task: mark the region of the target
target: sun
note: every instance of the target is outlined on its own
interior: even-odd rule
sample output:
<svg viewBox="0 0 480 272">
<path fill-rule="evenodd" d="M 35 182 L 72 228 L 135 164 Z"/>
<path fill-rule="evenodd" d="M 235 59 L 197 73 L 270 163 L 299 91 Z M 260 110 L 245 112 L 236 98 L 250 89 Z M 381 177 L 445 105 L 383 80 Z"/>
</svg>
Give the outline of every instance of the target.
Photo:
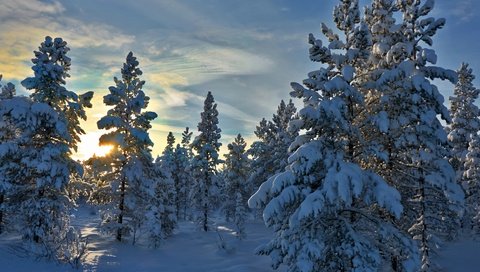
<svg viewBox="0 0 480 272">
<path fill-rule="evenodd" d="M 90 158 L 94 155 L 99 156 L 104 156 L 108 154 L 112 150 L 113 146 L 109 145 L 105 145 L 99 146 L 99 137 L 105 132 L 96 131 L 94 132 L 89 132 L 84 135 L 81 135 L 80 138 L 81 142 L 78 143 L 78 149 L 76 153 L 74 153 L 72 157 L 77 160 L 82 160 L 80 161 L 86 160 Z"/>
<path fill-rule="evenodd" d="M 95 154 L 97 156 L 104 156 L 110 153 L 113 147 L 114 146 L 108 145 L 101 145 L 103 146 L 98 146 L 91 151 L 89 152 L 93 155 L 92 156 Z"/>
</svg>

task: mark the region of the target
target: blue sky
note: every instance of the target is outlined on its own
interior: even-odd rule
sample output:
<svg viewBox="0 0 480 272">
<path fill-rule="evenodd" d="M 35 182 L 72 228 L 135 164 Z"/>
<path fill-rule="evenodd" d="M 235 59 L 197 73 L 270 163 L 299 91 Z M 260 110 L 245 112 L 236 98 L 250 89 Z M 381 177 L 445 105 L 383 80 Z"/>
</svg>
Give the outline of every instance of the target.
<svg viewBox="0 0 480 272">
<path fill-rule="evenodd" d="M 96 130 L 96 121 L 107 112 L 102 103 L 102 97 L 113 83 L 113 76 L 117 76 L 127 53 L 131 50 L 138 58 L 146 81 L 145 92 L 153 99 L 149 109 L 160 114 L 150 134 L 155 142 L 154 155 L 159 154 L 163 148 L 168 130 L 176 133 L 177 139 L 186 125 L 196 131 L 204 98 L 208 90 L 212 92 L 218 104 L 220 124 L 224 146 L 239 132 L 250 142 L 254 139 L 253 132 L 257 123 L 264 117 L 270 118 L 281 99 L 289 99 L 289 82 L 303 80 L 308 72 L 319 67 L 308 60 L 307 33 L 318 34 L 321 21 L 333 26 L 331 15 L 333 6 L 339 1 L 327 0 L 302 0 L 298 1 L 276 0 L 201 0 L 179 1 L 142 0 L 132 1 L 105 0 L 59 1 L 21 0 L 1 0 L 0 5 L 0 71 L 6 81 L 13 81 L 21 89 L 18 82 L 32 74 L 30 61 L 34 50 L 46 35 L 63 37 L 71 46 L 72 69 L 68 87 L 78 92 L 91 90 L 96 92 L 94 108 L 88 112 L 89 120 L 83 124 L 88 132 L 78 158 L 88 157 L 86 144 L 91 147 L 102 132 Z M 457 1 L 437 0 L 432 16 L 447 18 L 447 26 L 436 35 L 433 43 L 438 55 L 438 65 L 457 70 L 462 61 L 469 62 L 474 71 L 480 73 L 480 51 L 478 47 L 480 40 L 480 17 L 476 13 L 480 7 L 480 2 L 472 0 L 461 0 Z M 453 92 L 451 84 L 440 82 L 439 87 L 447 98 Z"/>
</svg>

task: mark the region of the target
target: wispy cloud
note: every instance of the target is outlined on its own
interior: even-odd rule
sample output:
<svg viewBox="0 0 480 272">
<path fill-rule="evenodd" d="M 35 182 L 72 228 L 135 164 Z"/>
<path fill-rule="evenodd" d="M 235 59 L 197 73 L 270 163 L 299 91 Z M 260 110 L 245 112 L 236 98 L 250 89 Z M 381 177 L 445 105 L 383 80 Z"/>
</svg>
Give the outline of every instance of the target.
<svg viewBox="0 0 480 272">
<path fill-rule="evenodd" d="M 477 9 L 474 8 L 473 4 L 473 0 L 458 0 L 453 2 L 455 3 L 452 13 L 463 22 L 467 22 L 471 20 L 477 13 Z"/>
<path fill-rule="evenodd" d="M 0 18 L 14 18 L 19 19 L 23 18 L 26 19 L 32 16 L 35 16 L 39 14 L 47 14 L 51 15 L 61 13 L 66 9 L 58 1 L 54 1 L 49 3 L 44 1 L 34 0 L 2 0 L 0 7 Z"/>
<path fill-rule="evenodd" d="M 462 24 L 470 22 L 479 17 L 476 14 L 476 10 L 478 10 L 478 1 L 470 0 L 459 0 L 455 1 L 436 1 L 436 7 L 429 15 L 437 17 L 447 17 L 447 26 L 451 24 Z"/>
<path fill-rule="evenodd" d="M 45 36 L 59 36 L 67 40 L 71 48 L 79 49 L 86 48 L 107 47 L 117 49 L 125 46 L 133 42 L 135 36 L 124 34 L 117 29 L 111 26 L 103 24 L 96 24 L 83 22 L 76 19 L 70 18 L 64 14 L 65 8 L 58 2 L 54 2 L 48 3 L 43 1 L 31 0 L 5 0 L 0 3 L 0 19 L 3 23 L 0 27 L 0 47 L 7 49 L 0 51 L 0 73 L 3 73 L 5 78 L 20 80 L 31 74 L 29 67 L 32 65 L 27 61 L 33 57 L 33 52 L 43 40 Z M 102 60 L 100 55 L 96 60 Z M 74 58 L 76 53 L 71 53 Z"/>
</svg>

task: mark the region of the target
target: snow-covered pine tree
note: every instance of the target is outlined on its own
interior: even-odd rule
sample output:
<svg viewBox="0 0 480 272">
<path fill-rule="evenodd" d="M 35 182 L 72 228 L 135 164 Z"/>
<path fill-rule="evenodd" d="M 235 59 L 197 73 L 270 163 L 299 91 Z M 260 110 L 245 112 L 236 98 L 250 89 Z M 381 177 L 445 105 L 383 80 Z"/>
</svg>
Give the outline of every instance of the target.
<svg viewBox="0 0 480 272">
<path fill-rule="evenodd" d="M 185 130 L 182 134 L 182 138 L 181 145 L 177 144 L 174 155 L 177 172 L 179 189 L 177 191 L 178 204 L 177 213 L 177 218 L 180 218 L 180 212 L 184 221 L 187 216 L 189 204 L 189 194 L 191 185 L 190 181 L 192 180 L 191 169 L 192 151 L 190 143 L 192 133 L 187 126 Z"/>
<path fill-rule="evenodd" d="M 174 152 L 175 144 L 175 138 L 172 132 L 169 132 L 167 136 L 167 144 L 163 152 L 163 154 L 167 154 L 171 156 Z"/>
<path fill-rule="evenodd" d="M 172 180 L 173 184 L 173 189 L 171 193 L 170 199 L 175 209 L 176 217 L 179 218 L 180 202 L 179 193 L 181 189 L 181 182 L 179 174 L 179 166 L 177 162 L 175 146 L 175 138 L 172 132 L 169 132 L 167 136 L 167 144 L 165 148 L 159 161 L 163 170 L 168 173 Z"/>
<path fill-rule="evenodd" d="M 158 157 L 155 162 L 155 170 L 152 174 L 153 182 L 149 182 L 142 185 L 148 189 L 143 191 L 148 196 L 145 210 L 146 208 L 146 216 L 143 225 L 149 237 L 149 243 L 151 247 L 158 247 L 164 239 L 171 235 L 177 224 L 177 221 L 175 205 L 175 188 L 173 179 L 171 177 L 171 169 L 165 167 L 167 165 L 162 162 L 161 157 Z"/>
<path fill-rule="evenodd" d="M 273 147 L 275 144 L 275 136 L 272 128 L 273 124 L 269 121 L 263 118 L 256 127 L 254 133 L 259 140 L 253 142 L 248 151 L 251 158 L 251 174 L 248 183 L 252 192 L 255 192 L 262 183 L 275 173 L 283 169 L 276 169 L 272 162 L 273 154 Z"/>
<path fill-rule="evenodd" d="M 480 161 L 480 137 L 477 133 L 473 135 L 470 135 L 470 141 L 468 151 L 465 157 L 463 179 L 466 184 L 466 196 L 465 219 L 465 228 L 470 229 L 476 234 L 480 234 Z"/>
<path fill-rule="evenodd" d="M 156 113 L 146 110 L 150 99 L 142 89 L 145 83 L 140 78 L 142 72 L 138 67 L 139 63 L 131 51 L 127 56 L 121 72 L 122 79 L 114 78 L 115 86 L 109 87 L 109 94 L 104 96 L 104 103 L 112 108 L 108 110 L 107 115 L 101 118 L 97 123 L 98 128 L 110 131 L 100 137 L 100 144 L 113 145 L 114 152 L 109 155 L 113 169 L 111 184 L 112 188 L 111 197 L 112 201 L 103 214 L 103 225 L 105 230 L 116 233 L 117 240 L 121 241 L 123 236 L 128 233 L 134 234 L 142 224 L 145 218 L 149 204 L 155 203 L 151 198 L 156 197 L 156 191 L 161 178 L 158 178 L 151 154 L 151 148 L 153 144 L 147 131 L 151 128 L 151 121 L 157 117 Z"/>
<path fill-rule="evenodd" d="M 9 82 L 4 85 L 1 85 L 0 83 L 0 100 L 9 99 L 13 98 L 16 94 L 16 90 L 15 85 L 10 82 Z M 2 75 L 0 75 L 0 82 L 2 79 Z"/>
<path fill-rule="evenodd" d="M 461 188 L 455 184 L 455 172 L 446 159 L 449 155 L 446 132 L 437 117 L 438 114 L 449 123 L 449 113 L 443 104 L 445 100 L 431 80 L 438 79 L 456 81 L 456 75 L 454 71 L 435 66 L 437 56 L 433 50 L 427 47 L 432 45 L 434 34 L 445 25 L 445 19 L 435 19 L 427 16 L 433 8 L 434 1 L 408 0 L 393 1 L 387 0 L 374 0 L 371 6 L 366 9 L 365 17 L 371 36 L 371 54 L 363 73 L 363 89 L 368 107 L 363 119 L 375 125 L 364 127 L 363 131 L 366 139 L 377 142 L 384 155 L 363 163 L 367 167 L 375 170 L 392 186 L 398 189 L 402 195 L 402 203 L 405 209 L 404 216 L 398 223 L 417 240 L 422 256 L 422 271 L 430 271 L 432 254 L 441 238 L 453 237 L 458 224 L 458 216 L 452 207 L 460 207 L 463 198 Z M 392 266 L 395 266 L 397 256 L 393 256 Z M 398 24 L 395 18 L 401 18 Z"/>
<path fill-rule="evenodd" d="M 480 112 L 478 107 L 474 104 L 479 95 L 480 90 L 473 86 L 473 81 L 475 78 L 472 71 L 468 64 L 463 63 L 458 71 L 457 69 L 458 80 L 454 89 L 454 96 L 450 97 L 451 106 L 450 109 L 452 117 L 452 122 L 447 129 L 448 133 L 448 138 L 452 145 L 452 157 L 450 161 L 452 165 L 459 175 L 461 180 L 466 153 L 468 152 L 468 144 L 472 136 L 478 133 L 480 129 Z"/>
<path fill-rule="evenodd" d="M 246 143 L 241 134 L 238 134 L 234 141 L 228 145 L 229 153 L 225 155 L 226 159 L 224 173 L 225 171 L 226 183 L 224 193 L 226 197 L 224 207 L 227 219 L 228 220 L 233 219 L 236 229 L 237 237 L 242 238 L 246 236 L 244 224 L 248 215 L 247 201 L 250 195 L 248 190 L 247 181 L 249 173 L 249 166 L 250 164 L 248 156 L 245 149 L 246 147 Z"/>
<path fill-rule="evenodd" d="M 1 131 L 5 128 L 14 128 L 15 137 L 8 137 L 0 142 L 0 174 L 1 184 L 8 184 L 11 190 L 7 190 L 6 197 L 9 201 L 7 208 L 13 218 L 9 219 L 15 229 L 20 233 L 27 242 L 27 249 L 36 255 L 61 261 L 72 262 L 84 251 L 84 244 L 79 241 L 79 235 L 70 225 L 69 212 L 73 204 L 66 192 L 66 187 L 72 174 L 71 169 L 82 168 L 69 155 L 69 147 L 67 143 L 71 140 L 65 119 L 51 107 L 44 103 L 35 102 L 26 97 L 15 97 L 0 100 Z"/>
<path fill-rule="evenodd" d="M 46 245 L 51 236 L 56 235 L 65 239 L 65 233 L 70 232 L 70 239 L 64 240 L 62 245 L 67 250 L 80 247 L 77 245 L 66 245 L 66 240 L 74 242 L 77 236 L 68 224 L 68 213 L 73 201 L 68 196 L 66 188 L 69 181 L 69 175 L 82 174 L 81 165 L 73 161 L 69 156 L 74 148 L 76 149 L 80 134 L 84 133 L 79 124 L 80 119 L 86 120 L 84 107 L 92 107 L 90 101 L 94 92 L 88 92 L 79 96 L 65 88 L 65 79 L 69 76 L 68 72 L 71 64 L 70 58 L 66 55 L 69 50 L 67 43 L 60 38 L 53 39 L 47 36 L 40 46 L 38 51 L 34 51 L 35 56 L 32 60 L 33 65 L 34 77 L 27 78 L 20 83 L 28 90 L 34 90 L 30 97 L 33 102 L 50 107 L 56 112 L 60 126 L 65 125 L 67 134 L 57 138 L 45 136 L 49 134 L 48 130 L 41 136 L 34 139 L 36 145 L 40 147 L 52 146 L 53 152 L 49 159 L 56 160 L 57 164 L 53 163 L 47 163 L 48 157 L 42 158 L 43 162 L 42 166 L 49 169 L 41 169 L 42 173 L 30 179 L 21 180 L 24 184 L 18 183 L 16 188 L 25 192 L 16 192 L 26 197 L 27 201 L 17 202 L 19 206 L 31 205 L 27 208 L 20 211 L 25 211 L 24 217 L 36 221 L 30 224 L 34 229 L 30 229 L 32 235 L 25 235 L 36 243 Z M 44 247 L 58 247 L 49 252 L 56 252 L 60 245 L 56 244 Z M 65 181 L 63 176 L 59 177 L 56 181 L 50 181 L 57 175 L 67 175 Z M 39 180 L 51 180 L 43 184 Z M 44 214 L 50 209 L 50 215 Z M 66 173 L 64 167 L 69 167 Z"/>
<path fill-rule="evenodd" d="M 194 180 L 191 191 L 191 198 L 197 210 L 197 222 L 204 231 L 208 231 L 210 222 L 211 210 L 219 191 L 217 177 L 217 167 L 221 162 L 218 152 L 221 145 L 219 141 L 221 134 L 221 130 L 218 126 L 218 116 L 217 105 L 211 92 L 208 92 L 207 96 L 204 102 L 204 109 L 201 115 L 201 120 L 198 124 L 198 130 L 200 134 L 196 136 L 192 143 L 192 147 L 195 152 L 192 162 L 192 169 Z"/>
<path fill-rule="evenodd" d="M 167 144 L 161 156 L 156 158 L 155 163 L 157 167 L 157 171 L 164 177 L 163 181 L 159 181 L 157 191 L 157 200 L 161 208 L 159 213 L 160 219 L 160 225 L 161 229 L 164 233 L 162 239 L 168 236 L 172 233 L 177 221 L 177 205 L 178 201 L 177 197 L 178 173 L 176 162 L 174 145 L 175 143 L 175 138 L 172 132 L 169 132 L 167 136 Z"/>
<path fill-rule="evenodd" d="M 81 135 L 85 133 L 80 126 L 80 120 L 87 120 L 85 109 L 92 107 L 91 100 L 94 93 L 90 91 L 78 96 L 76 93 L 65 88 L 66 78 L 70 77 L 69 72 L 71 64 L 71 60 L 66 54 L 71 50 L 67 46 L 67 42 L 60 38 L 53 39 L 47 35 L 37 51 L 34 51 L 35 56 L 32 60 L 33 64 L 34 77 L 28 77 L 20 83 L 28 90 L 32 90 L 31 98 L 37 102 L 45 103 L 55 109 L 66 122 L 69 134 L 71 139 L 68 143 L 69 148 L 76 150 Z"/>
<path fill-rule="evenodd" d="M 188 158 L 192 158 L 193 156 L 192 148 L 191 143 L 191 139 L 193 132 L 190 131 L 188 126 L 187 128 L 186 126 L 185 131 L 182 132 L 182 138 L 181 142 L 182 146 L 187 152 Z"/>
<path fill-rule="evenodd" d="M 111 185 L 111 181 L 115 179 L 116 174 L 113 167 L 112 162 L 113 158 L 118 155 L 118 149 L 114 149 L 104 156 L 98 156 L 94 155 L 83 163 L 84 172 L 83 179 L 90 186 L 91 190 L 87 201 L 98 206 L 107 205 L 113 201 L 113 197 Z"/>
<path fill-rule="evenodd" d="M 250 207 L 260 207 L 267 201 L 263 216 L 266 224 L 274 229 L 274 238 L 258 250 L 259 254 L 271 255 L 274 269 L 281 264 L 287 265 L 289 271 L 378 271 L 385 263 L 384 257 L 393 254 L 390 247 L 382 243 L 389 238 L 397 241 L 397 249 L 407 256 L 400 265 L 405 271 L 415 271 L 419 262 L 415 244 L 384 217 L 385 212 L 399 218 L 402 211 L 399 193 L 374 172 L 363 169 L 356 162 L 356 158 L 364 156 L 367 151 L 360 144 L 364 144 L 360 130 L 356 124 L 357 110 L 365 106 L 362 94 L 357 87 L 361 79 L 361 71 L 355 69 L 363 65 L 368 56 L 366 49 L 365 23 L 360 19 L 357 1 L 344 0 L 335 8 L 334 19 L 339 30 L 344 32 L 346 40 L 342 41 L 332 30 L 322 24 L 322 30 L 329 43 L 325 45 L 310 34 L 310 59 L 326 66 L 308 74 L 309 78 L 303 81 L 305 87 L 297 83 L 292 83 L 292 96 L 303 99 L 304 105 L 298 114 L 298 119 L 289 124 L 304 131 L 289 148 L 296 151 L 288 158 L 288 165 L 284 171 L 269 178 L 249 200 Z"/>
<path fill-rule="evenodd" d="M 11 181 L 4 179 L 0 179 L 0 235 L 4 229 L 4 217 L 6 209 L 7 204 L 3 202 L 5 202 L 5 195 L 7 191 L 10 187 Z M 16 137 L 15 132 L 15 126 L 8 126 L 4 123 L 0 130 L 0 143 L 6 142 Z M 0 94 L 0 101 L 13 98 L 16 94 L 16 90 L 14 85 L 9 82 L 3 86 L 0 84 L 1 91 Z M 0 75 L 0 82 L 2 78 L 2 75 Z"/>
<path fill-rule="evenodd" d="M 263 119 L 256 128 L 255 134 L 259 140 L 253 143 L 247 153 L 252 157 L 251 164 L 251 174 L 247 182 L 251 194 L 257 190 L 262 183 L 275 174 L 284 170 L 287 163 L 288 156 L 291 154 L 289 147 L 298 134 L 298 128 L 288 126 L 290 121 L 295 117 L 296 109 L 291 99 L 287 105 L 282 99 L 276 113 L 273 116 L 271 122 Z"/>
</svg>

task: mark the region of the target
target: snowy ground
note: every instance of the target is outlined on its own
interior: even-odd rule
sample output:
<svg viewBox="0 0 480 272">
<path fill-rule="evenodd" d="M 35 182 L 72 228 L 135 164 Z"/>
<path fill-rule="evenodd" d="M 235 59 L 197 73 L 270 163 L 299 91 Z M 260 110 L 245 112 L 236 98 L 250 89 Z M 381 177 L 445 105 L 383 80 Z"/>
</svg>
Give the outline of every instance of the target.
<svg viewBox="0 0 480 272">
<path fill-rule="evenodd" d="M 107 271 L 158 271 L 167 272 L 171 271 L 226 272 L 262 272 L 273 271 L 270 267 L 270 257 L 258 256 L 252 254 L 255 248 L 269 240 L 271 234 L 261 222 L 247 224 L 247 238 L 240 242 L 234 235 L 233 231 L 227 226 L 219 224 L 218 232 L 212 231 L 207 233 L 197 230 L 194 224 L 190 222 L 181 222 L 175 234 L 157 249 L 151 249 L 141 245 L 132 246 L 128 243 L 118 243 L 110 236 L 104 236 L 98 232 L 99 215 L 92 215 L 88 208 L 82 207 L 77 213 L 73 223 L 88 240 L 89 253 L 86 258 L 86 263 L 80 271 L 96 271 L 100 272 Z M 50 272 L 63 271 L 79 271 L 65 265 L 59 265 L 42 261 L 36 261 L 24 255 L 18 247 L 14 246 L 19 237 L 10 237 L 0 236 L 0 271 L 46 271 Z M 221 250 L 218 246 L 220 234 L 227 244 L 227 250 Z"/>
<path fill-rule="evenodd" d="M 458 241 L 446 246 L 440 253 L 438 257 L 438 263 L 442 266 L 442 271 L 449 272 L 467 272 L 480 271 L 480 241 L 478 238 L 468 237 L 464 237 L 459 241 Z"/>
<path fill-rule="evenodd" d="M 110 236 L 104 236 L 98 232 L 98 215 L 92 214 L 88 208 L 82 206 L 76 214 L 73 222 L 76 226 L 88 240 L 89 253 L 86 258 L 86 262 L 83 268 L 76 270 L 67 265 L 60 265 L 40 260 L 36 261 L 26 255 L 18 245 L 19 238 L 5 235 L 0 236 L 0 271 L 36 271 L 40 272 L 75 271 L 113 271 L 124 272 L 157 271 L 168 272 L 172 271 L 199 272 L 262 272 L 273 271 L 269 265 L 270 261 L 268 257 L 254 255 L 253 251 L 259 245 L 269 240 L 271 234 L 261 222 L 247 224 L 248 237 L 242 242 L 235 238 L 232 230 L 227 226 L 220 224 L 218 226 L 219 233 L 213 231 L 207 233 L 197 230 L 192 222 L 182 222 L 173 237 L 169 238 L 159 249 L 150 249 L 141 245 L 132 246 L 128 243 L 118 243 Z M 480 241 L 474 241 L 469 237 L 465 237 L 460 241 L 446 246 L 442 251 L 438 259 L 444 271 L 457 272 L 476 271 L 480 266 Z M 226 242 L 227 250 L 220 250 L 218 246 L 220 234 Z"/>
</svg>

